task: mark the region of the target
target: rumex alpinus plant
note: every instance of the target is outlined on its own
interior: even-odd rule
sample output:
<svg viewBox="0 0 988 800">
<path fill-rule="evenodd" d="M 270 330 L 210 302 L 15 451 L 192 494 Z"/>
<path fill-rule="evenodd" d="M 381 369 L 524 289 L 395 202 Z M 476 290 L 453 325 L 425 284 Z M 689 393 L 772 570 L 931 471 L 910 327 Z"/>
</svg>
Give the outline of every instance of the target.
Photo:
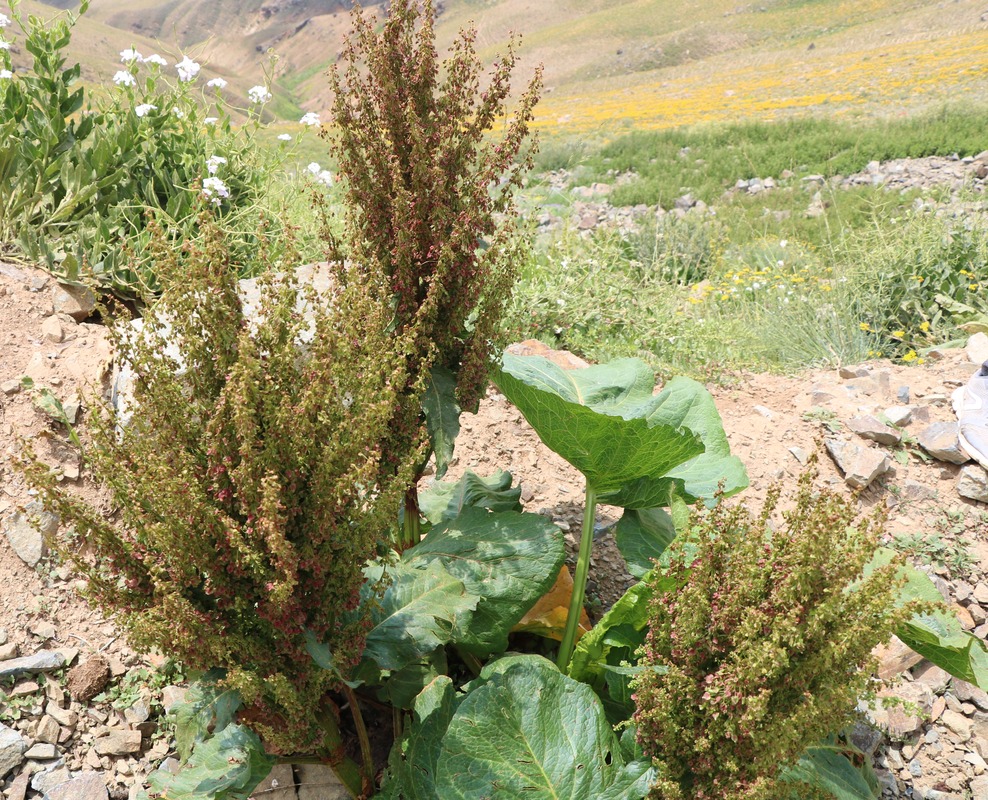
<svg viewBox="0 0 988 800">
<path fill-rule="evenodd" d="M 921 608 L 918 603 L 896 604 L 900 583 L 895 562 L 864 574 L 878 547 L 882 519 L 873 517 L 856 527 L 853 504 L 833 493 L 813 491 L 813 469 L 802 474 L 792 509 L 783 514 L 784 524 L 774 530 L 770 521 L 779 501 L 779 487 L 772 489 L 757 519 L 741 506 L 730 509 L 723 503 L 696 518 L 688 537 L 675 544 L 669 566 L 654 573 L 649 632 L 641 663 L 663 669 L 643 671 L 635 682 L 639 743 L 655 759 L 660 772 L 650 796 L 664 800 L 763 800 L 787 796 L 779 774 L 797 761 L 805 750 L 851 722 L 857 700 L 872 693 L 873 647 L 888 640 L 895 628 Z"/>
<path fill-rule="evenodd" d="M 506 116 L 511 74 L 516 62 L 513 45 L 494 64 L 486 89 L 480 86 L 484 66 L 474 50 L 475 30 L 464 30 L 441 63 L 434 42 L 435 11 L 431 0 L 394 0 L 379 33 L 375 19 L 353 10 L 354 32 L 343 50 L 344 67 L 329 72 L 334 93 L 332 149 L 341 175 L 346 209 L 346 244 L 331 239 L 333 257 L 358 264 L 357 273 L 376 274 L 389 285 L 395 301 L 392 328 L 396 336 L 413 336 L 417 344 L 408 367 L 410 376 L 432 373 L 431 391 L 447 406 L 474 407 L 484 389 L 492 358 L 501 350 L 500 323 L 515 279 L 517 259 L 513 241 L 513 191 L 532 162 L 519 157 L 542 85 L 540 68 L 499 136 L 491 134 Z M 452 438 L 433 419 L 429 420 L 440 478 L 452 449 Z M 420 405 L 407 403 L 405 425 L 393 432 L 397 453 L 405 450 L 401 440 L 419 429 Z M 405 546 L 418 540 L 416 492 L 412 485 L 406 499 Z"/>
<path fill-rule="evenodd" d="M 365 563 L 388 536 L 414 464 L 421 460 L 422 437 L 408 437 L 408 450 L 383 457 L 382 446 L 395 422 L 396 392 L 415 383 L 407 372 L 410 343 L 388 332 L 390 295 L 384 285 L 345 279 L 346 267 L 339 267 L 334 287 L 324 296 L 300 289 L 290 280 L 267 279 L 255 317 L 246 319 L 223 237 L 207 211 L 200 220 L 204 243 L 179 256 L 161 236 L 155 262 L 167 288 L 155 311 L 146 315 L 139 334 L 125 324 L 115 330 L 116 353 L 135 372 L 134 408 L 124 428 L 118 415 L 98 408 L 88 421 L 93 445 L 85 455 L 93 476 L 108 488 L 120 518 L 111 520 L 60 491 L 39 463 L 28 468 L 47 499 L 98 557 L 70 554 L 89 581 L 89 598 L 114 612 L 135 648 L 157 648 L 194 669 L 225 668 L 227 687 L 238 690 L 246 706 L 244 714 L 272 750 L 288 753 L 337 747 L 336 709 L 323 705 L 328 688 L 340 688 L 333 673 L 316 667 L 304 648 L 306 632 L 331 646 L 339 673 L 347 673 L 362 653 L 365 619 L 357 612 Z"/>
</svg>

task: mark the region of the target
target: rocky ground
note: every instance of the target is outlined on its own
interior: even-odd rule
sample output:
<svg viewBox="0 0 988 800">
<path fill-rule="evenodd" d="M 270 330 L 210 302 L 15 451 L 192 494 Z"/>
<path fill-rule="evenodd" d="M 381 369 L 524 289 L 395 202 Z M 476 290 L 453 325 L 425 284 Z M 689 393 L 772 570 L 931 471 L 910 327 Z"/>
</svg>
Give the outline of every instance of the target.
<svg viewBox="0 0 988 800">
<path fill-rule="evenodd" d="M 34 500 L 13 465 L 26 441 L 61 474 L 66 486 L 97 506 L 106 503 L 45 407 L 45 388 L 61 400 L 70 417 L 86 406 L 86 398 L 106 390 L 112 355 L 101 326 L 91 318 L 88 297 L 62 287 L 41 271 L 0 263 L 0 614 L 0 784 L 5 800 L 46 797 L 56 800 L 102 800 L 134 796 L 147 772 L 174 756 L 174 743 L 162 713 L 181 697 L 181 671 L 129 649 L 108 617 L 78 599 L 78 578 L 47 551 L 45 536 L 67 535 L 57 519 L 42 515 L 43 536 L 28 521 Z M 792 482 L 813 450 L 821 447 L 820 482 L 857 494 L 863 512 L 882 504 L 889 510 L 888 537 L 929 573 L 966 628 L 988 638 L 988 473 L 959 452 L 949 396 L 988 355 L 988 337 L 973 337 L 966 348 L 931 353 L 925 365 L 909 367 L 877 362 L 791 377 L 741 374 L 712 389 L 734 452 L 746 462 L 753 485 L 739 500 L 757 506 L 773 481 Z M 883 652 L 883 676 L 890 681 L 888 695 L 906 699 L 908 705 L 875 710 L 857 732 L 858 743 L 873 756 L 887 796 L 936 799 L 988 798 L 988 693 L 957 681 L 893 643 Z M 527 508 L 544 513 L 575 538 L 579 530 L 583 487 L 579 474 L 543 446 L 518 412 L 492 391 L 476 415 L 466 415 L 451 478 L 468 468 L 483 474 L 508 468 L 521 484 Z M 590 587 L 596 609 L 606 608 L 631 582 L 606 525 L 615 519 L 614 509 L 602 508 Z M 323 769 L 281 766 L 257 794 L 277 800 L 314 800 L 336 796 Z M 977 182 L 978 161 L 950 161 L 929 171 Z M 893 165 L 880 165 L 875 177 L 897 174 Z"/>
</svg>

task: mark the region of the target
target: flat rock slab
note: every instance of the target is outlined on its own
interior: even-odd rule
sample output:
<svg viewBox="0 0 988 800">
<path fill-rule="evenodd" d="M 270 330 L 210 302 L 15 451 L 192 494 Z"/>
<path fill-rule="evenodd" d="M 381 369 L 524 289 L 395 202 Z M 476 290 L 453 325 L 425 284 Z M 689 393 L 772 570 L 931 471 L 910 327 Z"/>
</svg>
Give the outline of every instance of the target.
<svg viewBox="0 0 988 800">
<path fill-rule="evenodd" d="M 851 431 L 862 437 L 883 445 L 897 445 L 901 440 L 901 433 L 872 416 L 863 416 L 849 419 L 846 424 Z"/>
<path fill-rule="evenodd" d="M 6 518 L 3 524 L 4 532 L 14 552 L 31 568 L 36 567 L 47 551 L 46 539 L 54 536 L 57 532 L 59 524 L 58 516 L 44 510 L 43 506 L 38 501 L 31 501 L 23 511 L 15 511 Z"/>
<path fill-rule="evenodd" d="M 142 735 L 140 731 L 130 730 L 111 730 L 106 736 L 96 740 L 94 746 L 97 754 L 103 756 L 119 756 L 133 754 L 140 752 L 142 740 Z"/>
<path fill-rule="evenodd" d="M 60 652 L 43 650 L 32 655 L 0 662 L 0 678 L 4 678 L 26 674 L 51 671 L 61 668 L 65 663 L 64 657 Z"/>
<path fill-rule="evenodd" d="M 70 315 L 76 322 L 82 322 L 95 312 L 96 304 L 96 298 L 93 292 L 85 287 L 66 284 L 59 284 L 54 288 L 52 299 L 55 312 Z"/>
<path fill-rule="evenodd" d="M 971 459 L 960 449 L 958 437 L 959 425 L 954 422 L 934 422 L 923 429 L 917 436 L 917 441 L 924 451 L 937 460 L 955 464 L 964 464 Z"/>
<path fill-rule="evenodd" d="M 844 475 L 845 481 L 852 488 L 863 489 L 872 483 L 875 479 L 889 470 L 891 463 L 887 455 L 883 452 L 874 448 L 864 447 L 842 439 L 828 438 L 825 443 L 827 451 Z"/>
<path fill-rule="evenodd" d="M 982 332 L 970 336 L 965 347 L 965 352 L 968 358 L 971 363 L 980 365 L 988 361 L 988 335 Z"/>
<path fill-rule="evenodd" d="M 108 800 L 108 793 L 104 778 L 99 772 L 81 772 L 69 781 L 60 784 L 48 792 L 48 800 Z"/>
</svg>

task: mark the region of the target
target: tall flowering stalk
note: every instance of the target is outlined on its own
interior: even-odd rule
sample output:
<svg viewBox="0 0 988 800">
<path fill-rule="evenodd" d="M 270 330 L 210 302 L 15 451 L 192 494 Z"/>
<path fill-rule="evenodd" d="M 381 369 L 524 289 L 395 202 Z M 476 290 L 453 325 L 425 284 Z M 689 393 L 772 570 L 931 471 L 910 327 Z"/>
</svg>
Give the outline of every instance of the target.
<svg viewBox="0 0 988 800">
<path fill-rule="evenodd" d="M 395 0 L 379 33 L 376 20 L 354 9 L 354 32 L 343 50 L 343 66 L 329 73 L 335 96 L 332 112 L 332 150 L 337 159 L 346 203 L 346 241 L 330 241 L 337 262 L 355 264 L 361 280 L 379 281 L 391 291 L 394 308 L 390 328 L 396 337 L 408 336 L 416 343 L 408 361 L 409 385 L 402 387 L 403 423 L 394 431 L 391 444 L 397 453 L 420 426 L 422 416 L 413 382 L 439 368 L 455 375 L 456 396 L 462 408 L 474 407 L 483 391 L 492 356 L 500 350 L 500 323 L 514 281 L 512 192 L 530 165 L 530 156 L 520 157 L 542 84 L 538 69 L 512 116 L 507 118 L 511 74 L 516 62 L 514 43 L 493 65 L 486 88 L 480 88 L 484 66 L 474 50 L 475 30 L 462 31 L 445 61 L 440 62 L 434 43 L 435 10 L 431 1 Z M 406 497 L 406 545 L 415 541 L 418 514 L 413 481 Z"/>
</svg>

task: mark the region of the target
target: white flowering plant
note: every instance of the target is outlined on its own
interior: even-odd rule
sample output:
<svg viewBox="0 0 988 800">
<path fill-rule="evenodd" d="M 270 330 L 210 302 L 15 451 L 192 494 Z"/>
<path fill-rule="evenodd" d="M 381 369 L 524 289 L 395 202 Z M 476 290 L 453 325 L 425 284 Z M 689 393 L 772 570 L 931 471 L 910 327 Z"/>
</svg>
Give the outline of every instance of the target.
<svg viewBox="0 0 988 800">
<path fill-rule="evenodd" d="M 249 94 L 255 108 L 235 108 L 226 100 L 224 79 L 203 80 L 202 66 L 188 53 L 175 57 L 142 53 L 132 46 L 120 52 L 106 90 L 88 96 L 79 84 L 80 66 L 66 67 L 65 53 L 78 15 L 68 12 L 48 22 L 23 18 L 13 0 L 9 17 L 0 18 L 0 40 L 8 45 L 19 38 L 35 59 L 30 69 L 14 72 L 9 49 L 0 45 L 0 246 L 14 247 L 65 280 L 93 282 L 119 294 L 154 292 L 158 287 L 149 250 L 151 221 L 158 220 L 179 242 L 197 239 L 197 218 L 203 207 L 220 219 L 229 235 L 235 267 L 243 274 L 259 271 L 261 254 L 279 254 L 286 231 L 269 187 L 285 185 L 284 168 L 295 148 L 261 148 L 255 139 L 261 124 L 259 107 L 273 97 L 267 86 L 256 86 Z M 245 118 L 245 124 L 234 124 L 234 118 Z"/>
</svg>

